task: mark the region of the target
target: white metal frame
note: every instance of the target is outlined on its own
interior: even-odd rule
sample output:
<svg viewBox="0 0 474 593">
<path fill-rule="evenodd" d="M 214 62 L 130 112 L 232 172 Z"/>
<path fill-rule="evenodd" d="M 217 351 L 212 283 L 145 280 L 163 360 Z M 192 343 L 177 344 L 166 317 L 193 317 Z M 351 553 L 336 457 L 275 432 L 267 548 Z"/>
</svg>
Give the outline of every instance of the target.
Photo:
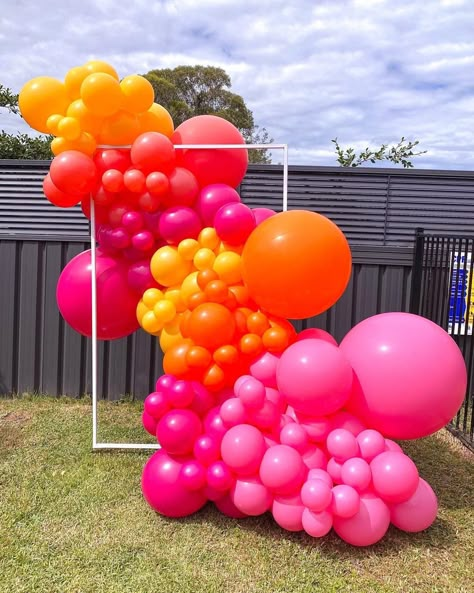
<svg viewBox="0 0 474 593">
<path fill-rule="evenodd" d="M 91 291 L 92 303 L 92 363 L 91 367 L 92 377 L 92 450 L 107 449 L 129 449 L 142 450 L 151 449 L 155 450 L 160 448 L 160 444 L 132 443 L 119 443 L 97 442 L 98 425 L 97 408 L 97 297 L 96 274 L 96 239 L 95 216 L 95 207 L 93 199 L 91 199 L 90 215 L 91 217 L 91 232 L 90 236 L 91 246 L 91 261 L 92 287 Z M 288 144 L 212 144 L 200 145 L 190 144 L 188 145 L 175 145 L 175 149 L 232 149 L 283 150 L 283 211 L 287 211 L 288 201 Z"/>
</svg>

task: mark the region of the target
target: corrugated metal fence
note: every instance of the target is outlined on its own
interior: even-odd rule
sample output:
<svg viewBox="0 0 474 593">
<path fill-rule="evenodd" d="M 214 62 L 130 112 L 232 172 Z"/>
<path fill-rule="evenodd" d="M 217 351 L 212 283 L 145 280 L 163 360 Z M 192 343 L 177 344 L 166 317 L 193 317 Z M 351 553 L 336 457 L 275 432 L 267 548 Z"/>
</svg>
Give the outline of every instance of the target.
<svg viewBox="0 0 474 593">
<path fill-rule="evenodd" d="M 379 312 L 409 310 L 412 261 L 412 240 L 415 226 L 423 226 L 427 229 L 443 228 L 447 232 L 474 233 L 474 175 L 462 172 L 409 171 L 386 169 L 357 169 L 290 167 L 289 184 L 289 206 L 319 211 L 333 219 L 347 235 L 352 245 L 354 263 L 351 281 L 341 300 L 326 313 L 308 321 L 305 325 L 327 329 L 340 340 L 356 322 Z M 0 290 L 0 393 L 32 391 L 51 394 L 81 395 L 90 392 L 90 341 L 73 332 L 62 320 L 56 306 L 55 293 L 58 276 L 68 260 L 88 247 L 88 225 L 79 209 L 60 210 L 50 205 L 42 195 L 41 181 L 50 163 L 44 162 L 0 161 L 0 269 L 3 275 Z M 99 393 L 103 398 L 116 399 L 128 393 L 141 398 L 151 391 L 155 380 L 161 372 L 161 353 L 155 339 L 140 331 L 129 338 L 101 344 L 99 350 Z M 281 168 L 252 166 L 240 188 L 243 199 L 248 205 L 281 208 L 282 183 Z"/>
</svg>

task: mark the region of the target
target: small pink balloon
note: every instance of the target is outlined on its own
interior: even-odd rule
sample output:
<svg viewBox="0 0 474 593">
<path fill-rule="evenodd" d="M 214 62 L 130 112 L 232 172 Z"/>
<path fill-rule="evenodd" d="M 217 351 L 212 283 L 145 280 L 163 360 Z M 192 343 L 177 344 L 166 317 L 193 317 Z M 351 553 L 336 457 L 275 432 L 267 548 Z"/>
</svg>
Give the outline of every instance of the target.
<svg viewBox="0 0 474 593">
<path fill-rule="evenodd" d="M 301 499 L 305 507 L 315 512 L 320 512 L 326 509 L 331 504 L 332 498 L 332 491 L 330 486 L 325 481 L 317 479 L 312 479 L 305 482 L 301 490 Z"/>
<path fill-rule="evenodd" d="M 344 410 L 340 410 L 334 414 L 329 417 L 330 425 L 332 430 L 339 428 L 345 429 L 349 431 L 356 436 L 362 432 L 365 428 L 365 425 L 355 416 Z"/>
<path fill-rule="evenodd" d="M 201 464 L 194 460 L 191 460 L 186 462 L 182 465 L 178 479 L 185 488 L 192 491 L 199 490 L 205 487 L 206 483 L 206 473 L 205 469 Z"/>
<path fill-rule="evenodd" d="M 262 407 L 259 409 L 249 409 L 248 414 L 249 422 L 263 431 L 271 431 L 279 427 L 280 417 L 280 412 L 275 404 L 271 401 L 265 400 Z"/>
<path fill-rule="evenodd" d="M 213 226 L 214 219 L 215 215 L 220 208 L 230 203 L 237 203 L 241 201 L 238 192 L 233 188 L 225 184 L 212 184 L 203 188 L 200 192 L 196 201 L 195 206 L 197 212 L 205 226 Z"/>
<path fill-rule="evenodd" d="M 229 494 L 226 492 L 221 490 L 217 490 L 208 485 L 204 488 L 203 492 L 207 499 L 211 501 L 216 502 Z"/>
<path fill-rule="evenodd" d="M 344 461 L 348 459 L 359 455 L 359 446 L 355 436 L 347 430 L 343 429 L 335 429 L 329 433 L 326 444 L 328 452 L 332 456 L 338 461 Z"/>
<path fill-rule="evenodd" d="M 191 405 L 191 409 L 198 414 L 199 417 L 203 418 L 206 414 L 215 404 L 214 396 L 200 383 L 196 381 L 192 381 L 192 385 L 194 393 L 194 397 L 193 401 Z"/>
<path fill-rule="evenodd" d="M 380 498 L 370 493 L 366 493 L 360 496 L 360 507 L 358 512 L 350 518 L 346 518 L 334 516 L 333 521 L 333 527 L 338 536 L 349 544 L 360 547 L 373 545 L 383 537 L 387 531 L 390 523 L 390 512 L 388 507 Z"/>
<path fill-rule="evenodd" d="M 258 477 L 254 476 L 253 477 L 241 478 L 237 479 L 231 493 L 231 499 L 237 508 L 246 515 L 255 516 L 261 515 L 270 509 L 272 505 L 273 498 L 269 490 L 262 483 Z"/>
<path fill-rule="evenodd" d="M 338 484 L 342 483 L 342 463 L 338 462 L 334 457 L 331 457 L 327 464 L 327 471 L 331 477 L 334 482 Z"/>
<path fill-rule="evenodd" d="M 213 408 L 206 414 L 204 422 L 204 432 L 209 435 L 213 437 L 220 442 L 227 431 L 227 428 L 224 424 L 221 416 L 220 415 L 220 406 L 218 406 Z"/>
<path fill-rule="evenodd" d="M 438 503 L 436 495 L 429 484 L 424 480 L 420 478 L 416 492 L 406 501 L 401 503 L 389 505 L 391 521 L 396 527 L 404 531 L 411 532 L 419 532 L 429 528 L 436 519 L 438 507 Z"/>
<path fill-rule="evenodd" d="M 337 347 L 338 346 L 337 342 L 331 334 L 321 329 L 317 328 L 308 328 L 298 333 L 297 337 L 297 341 L 308 339 L 319 339 L 327 342 Z"/>
<path fill-rule="evenodd" d="M 143 215 L 139 212 L 131 210 L 124 213 L 121 220 L 122 226 L 128 233 L 133 234 L 144 228 L 145 222 Z"/>
<path fill-rule="evenodd" d="M 403 453 L 403 451 L 399 444 L 394 441 L 390 439 L 385 439 L 385 451 L 390 451 Z"/>
<path fill-rule="evenodd" d="M 192 403 L 194 399 L 194 391 L 192 385 L 189 381 L 177 380 L 171 387 L 167 395 L 167 398 L 170 403 L 172 407 L 179 408 L 185 408 L 189 407 Z"/>
<path fill-rule="evenodd" d="M 265 453 L 261 462 L 259 474 L 263 484 L 268 487 L 271 491 L 279 495 L 285 496 L 293 493 L 300 488 L 307 474 L 307 469 L 300 454 L 294 449 L 286 445 L 277 445 L 268 449 Z"/>
<path fill-rule="evenodd" d="M 227 465 L 222 461 L 214 461 L 207 469 L 207 483 L 212 488 L 219 491 L 228 491 L 233 485 L 235 481 L 231 472 Z"/>
<path fill-rule="evenodd" d="M 286 401 L 282 394 L 276 389 L 267 387 L 265 389 L 265 398 L 275 404 L 280 414 L 284 414 L 286 410 L 287 406 Z"/>
<path fill-rule="evenodd" d="M 254 215 L 256 223 L 257 226 L 263 222 L 265 220 L 276 214 L 277 213 L 273 210 L 268 208 L 253 208 L 252 211 Z"/>
<path fill-rule="evenodd" d="M 157 391 L 148 395 L 145 400 L 144 405 L 144 411 L 156 420 L 160 420 L 163 415 L 170 410 L 170 406 L 163 392 Z"/>
<path fill-rule="evenodd" d="M 286 499 L 282 498 L 275 499 L 272 505 L 272 514 L 275 520 L 283 529 L 294 532 L 301 531 L 303 530 L 302 516 L 305 509 L 299 496 Z"/>
<path fill-rule="evenodd" d="M 333 518 L 331 513 L 327 511 L 318 512 L 314 512 L 307 508 L 305 508 L 302 515 L 302 524 L 303 528 L 307 534 L 313 537 L 323 537 L 329 533 L 333 525 Z"/>
<path fill-rule="evenodd" d="M 221 406 L 220 410 L 220 414 L 225 425 L 230 428 L 230 427 L 245 423 L 247 418 L 247 413 L 242 402 L 239 398 L 234 397 L 225 401 Z"/>
<path fill-rule="evenodd" d="M 157 438 L 162 447 L 169 453 L 173 455 L 185 455 L 193 451 L 193 447 L 195 442 L 202 430 L 202 425 L 198 416 L 192 411 L 185 409 L 176 409 L 168 412 L 162 417 L 157 426 Z"/>
<path fill-rule="evenodd" d="M 183 517 L 191 514 L 203 507 L 206 502 L 206 497 L 202 490 L 194 491 L 187 490 L 180 482 L 179 477 L 183 463 L 171 457 L 163 450 L 159 450 L 151 456 L 144 468 L 142 476 L 142 491 L 147 502 L 156 512 L 169 517 Z"/>
<path fill-rule="evenodd" d="M 153 436 L 156 437 L 157 420 L 145 411 L 143 411 L 142 416 L 142 424 L 146 431 Z"/>
<path fill-rule="evenodd" d="M 332 498 L 331 511 L 335 516 L 347 518 L 354 516 L 359 511 L 360 501 L 360 497 L 357 491 L 350 486 L 343 484 L 337 485 L 332 488 Z"/>
<path fill-rule="evenodd" d="M 229 517 L 235 519 L 241 519 L 249 516 L 248 515 L 239 510 L 234 504 L 231 499 L 230 494 L 225 494 L 224 496 L 214 501 L 215 505 L 220 512 Z"/>
<path fill-rule="evenodd" d="M 141 252 L 145 252 L 149 251 L 153 248 L 155 244 L 155 240 L 154 236 L 150 231 L 146 230 L 142 230 L 133 235 L 131 241 L 133 248 Z"/>
<path fill-rule="evenodd" d="M 304 427 L 297 423 L 293 422 L 285 425 L 280 432 L 280 440 L 281 444 L 287 445 L 292 447 L 302 454 L 307 450 L 309 443 L 309 439 L 308 434 Z"/>
<path fill-rule="evenodd" d="M 209 466 L 220 458 L 220 449 L 219 442 L 211 436 L 206 434 L 198 437 L 194 444 L 193 451 L 196 460 L 205 466 Z"/>
<path fill-rule="evenodd" d="M 260 409 L 263 405 L 266 393 L 264 384 L 253 377 L 249 376 L 237 387 L 236 394 L 246 408 L 251 409 Z"/>
<path fill-rule="evenodd" d="M 280 356 L 269 352 L 265 352 L 251 364 L 250 369 L 251 375 L 263 383 L 267 387 L 275 389 L 277 387 L 276 378 L 277 366 Z"/>
<path fill-rule="evenodd" d="M 361 457 L 369 462 L 379 454 L 385 451 L 385 439 L 381 433 L 372 429 L 365 429 L 357 437 L 357 441 L 359 445 Z"/>
<path fill-rule="evenodd" d="M 314 480 L 318 479 L 324 482 L 331 488 L 333 487 L 333 481 L 331 477 L 327 471 L 323 469 L 318 468 L 314 468 L 309 470 L 308 476 L 308 480 Z"/>
<path fill-rule="evenodd" d="M 369 487 L 371 480 L 371 472 L 369 464 L 363 459 L 358 457 L 354 457 L 344 462 L 341 471 L 341 477 L 344 484 L 351 486 L 360 493 L 367 489 Z"/>
<path fill-rule="evenodd" d="M 122 227 L 118 227 L 108 231 L 107 236 L 107 244 L 111 247 L 115 249 L 120 250 L 127 248 L 131 245 L 131 238 L 129 233 Z M 102 234 L 100 238 L 103 238 Z"/>
<path fill-rule="evenodd" d="M 385 501 L 391 503 L 401 503 L 407 501 L 415 492 L 419 483 L 419 474 L 415 463 L 406 455 L 402 453 L 389 451 L 382 453 L 373 459 L 370 464 L 372 475 L 373 488 L 376 494 Z"/>
<path fill-rule="evenodd" d="M 202 224 L 197 213 L 191 208 L 184 206 L 174 206 L 164 211 L 161 216 L 159 222 L 159 232 L 166 242 L 173 245 L 178 245 L 183 239 L 190 238 L 196 239 L 199 233 L 202 228 Z"/>
<path fill-rule="evenodd" d="M 305 429 L 309 436 L 310 441 L 316 443 L 321 443 L 325 442 L 331 430 L 331 424 L 328 418 L 323 416 L 320 417 L 316 416 L 308 416 L 297 412 L 296 416 L 299 422 Z"/>
<path fill-rule="evenodd" d="M 149 260 L 141 259 L 130 264 L 128 269 L 127 280 L 130 287 L 141 295 L 150 288 L 154 288 L 158 286 L 151 273 Z"/>
<path fill-rule="evenodd" d="M 317 445 L 310 444 L 308 448 L 302 455 L 304 463 L 308 469 L 322 469 L 326 470 L 328 461 L 328 459 L 325 453 L 322 448 Z"/>
<path fill-rule="evenodd" d="M 163 391 L 164 394 L 167 395 L 172 386 L 177 380 L 173 375 L 168 374 L 164 374 L 158 378 L 157 382 L 155 387 L 156 391 Z"/>
<path fill-rule="evenodd" d="M 229 468 L 239 475 L 251 475 L 257 472 L 265 452 L 266 447 L 264 438 L 262 434 L 256 427 L 246 424 L 242 424 L 230 428 L 223 437 L 221 445 L 221 452 L 222 458 Z"/>
<path fill-rule="evenodd" d="M 218 210 L 215 215 L 213 225 L 219 237 L 224 241 L 230 245 L 241 245 L 246 241 L 251 232 L 255 229 L 256 225 L 255 217 L 251 209 L 243 203 L 229 203 Z"/>
</svg>

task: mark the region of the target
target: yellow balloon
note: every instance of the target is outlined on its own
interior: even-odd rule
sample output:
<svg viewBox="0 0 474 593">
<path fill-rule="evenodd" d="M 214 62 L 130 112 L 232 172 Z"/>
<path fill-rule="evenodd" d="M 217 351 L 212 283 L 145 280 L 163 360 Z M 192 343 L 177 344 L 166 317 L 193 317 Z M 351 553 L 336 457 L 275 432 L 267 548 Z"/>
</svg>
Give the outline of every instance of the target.
<svg viewBox="0 0 474 593">
<path fill-rule="evenodd" d="M 153 308 L 153 312 L 158 321 L 162 323 L 163 325 L 172 321 L 176 314 L 176 309 L 173 302 L 165 297 L 164 299 L 157 302 Z"/>
<path fill-rule="evenodd" d="M 83 99 L 75 99 L 69 106 L 67 110 L 67 115 L 78 120 L 81 130 L 89 133 L 97 137 L 104 121 L 104 118 L 92 114 L 87 108 L 82 100 Z"/>
<path fill-rule="evenodd" d="M 124 98 L 123 108 L 131 112 L 136 114 L 148 111 L 154 102 L 154 90 L 150 82 L 142 76 L 138 75 L 131 75 L 125 77 L 120 83 L 120 85 Z"/>
<path fill-rule="evenodd" d="M 188 238 L 181 241 L 178 246 L 178 252 L 184 259 L 188 260 L 192 260 L 198 250 L 199 250 L 200 246 L 198 242 L 194 239 Z"/>
<path fill-rule="evenodd" d="M 217 256 L 214 262 L 213 267 L 214 271 L 218 274 L 219 278 L 229 285 L 238 283 L 242 280 L 241 261 L 240 255 L 232 251 L 225 251 Z"/>
<path fill-rule="evenodd" d="M 26 122 L 33 128 L 44 133 L 49 133 L 47 122 L 49 117 L 54 114 L 65 115 L 70 100 L 65 86 L 62 82 L 54 78 L 45 76 L 32 79 L 24 85 L 19 94 L 19 107 L 22 115 Z"/>
<path fill-rule="evenodd" d="M 116 79 L 109 74 L 98 72 L 87 75 L 81 86 L 81 97 L 85 105 L 93 115 L 108 117 L 116 113 L 120 108 L 123 102 L 123 98 L 120 85 Z"/>
<path fill-rule="evenodd" d="M 180 331 L 180 324 L 182 313 L 176 317 L 174 321 L 166 325 L 161 332 L 159 340 L 162 351 L 165 352 L 174 346 L 178 345 L 182 343 L 184 339 Z"/>
<path fill-rule="evenodd" d="M 158 301 L 164 298 L 164 295 L 162 291 L 156 288 L 150 288 L 145 291 L 142 297 L 143 303 L 150 309 L 152 309 Z"/>
<path fill-rule="evenodd" d="M 198 241 L 201 246 L 209 249 L 214 250 L 220 245 L 220 240 L 214 228 L 212 227 L 207 227 L 202 229 L 198 237 Z"/>
<path fill-rule="evenodd" d="M 153 335 L 158 335 L 160 331 L 161 331 L 163 327 L 163 323 L 157 319 L 153 311 L 149 311 L 142 317 L 141 324 L 142 328 L 147 332 Z"/>
<path fill-rule="evenodd" d="M 122 109 L 105 119 L 101 128 L 99 136 L 99 143 L 113 145 L 127 145 L 132 144 L 139 134 L 138 120 L 136 115 Z"/>
<path fill-rule="evenodd" d="M 142 324 L 142 319 L 145 314 L 150 310 L 148 306 L 142 301 L 144 300 L 140 300 L 137 306 L 136 315 L 137 315 L 137 319 L 139 322 L 141 326 Z"/>
<path fill-rule="evenodd" d="M 182 298 L 181 291 L 181 286 L 173 286 L 165 290 L 165 298 L 169 300 L 173 303 L 175 308 L 178 313 L 185 311 L 187 307 Z"/>
<path fill-rule="evenodd" d="M 181 297 L 187 308 L 190 296 L 191 296 L 197 292 L 200 292 L 200 288 L 197 281 L 198 272 L 193 272 L 187 276 L 183 281 L 181 287 Z"/>
<path fill-rule="evenodd" d="M 60 122 L 63 118 L 65 116 L 58 114 L 54 114 L 50 116 L 49 116 L 46 123 L 49 133 L 53 134 L 54 135 L 59 135 L 58 132 L 58 126 Z"/>
<path fill-rule="evenodd" d="M 75 140 L 79 138 L 81 134 L 81 128 L 79 122 L 76 118 L 67 116 L 62 118 L 57 127 L 58 136 L 62 136 L 68 140 Z"/>
<path fill-rule="evenodd" d="M 61 153 L 68 150 L 76 150 L 92 157 L 96 149 L 96 142 L 92 135 L 82 131 L 79 138 L 75 140 L 69 140 L 61 136 L 53 139 L 51 143 L 51 149 L 54 155 L 56 156 Z"/>
<path fill-rule="evenodd" d="M 68 94 L 70 99 L 74 100 L 80 98 L 80 89 L 83 81 L 91 72 L 87 70 L 86 66 L 77 66 L 70 69 L 67 73 L 65 77 L 64 82 Z"/>
<path fill-rule="evenodd" d="M 154 102 L 148 111 L 140 114 L 139 119 L 140 133 L 151 131 L 155 131 L 161 133 L 170 139 L 174 131 L 174 126 L 172 118 L 168 111 L 164 107 Z"/>
<path fill-rule="evenodd" d="M 199 249 L 196 253 L 193 259 L 194 266 L 201 271 L 207 269 L 212 268 L 214 262 L 216 258 L 215 253 L 211 249 L 203 247 Z"/>
<path fill-rule="evenodd" d="M 150 266 L 151 272 L 155 280 L 163 286 L 170 287 L 181 283 L 187 275 L 191 272 L 192 266 L 191 262 L 185 260 L 178 252 L 177 248 L 170 246 L 164 246 L 156 251 L 151 260 Z"/>
<path fill-rule="evenodd" d="M 119 82 L 119 77 L 115 69 L 108 63 L 104 61 L 100 60 L 89 60 L 84 66 L 88 74 L 95 73 L 105 73 L 111 76 Z"/>
</svg>

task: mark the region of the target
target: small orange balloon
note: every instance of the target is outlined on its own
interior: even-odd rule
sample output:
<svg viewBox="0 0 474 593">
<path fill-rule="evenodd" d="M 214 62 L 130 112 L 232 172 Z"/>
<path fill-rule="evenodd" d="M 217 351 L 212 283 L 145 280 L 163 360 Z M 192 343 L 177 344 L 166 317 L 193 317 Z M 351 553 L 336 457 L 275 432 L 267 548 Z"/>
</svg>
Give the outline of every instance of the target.
<svg viewBox="0 0 474 593">
<path fill-rule="evenodd" d="M 227 308 L 220 304 L 216 303 L 205 303 L 200 305 L 195 309 L 192 312 L 187 325 L 189 336 L 196 344 L 212 350 L 222 345 L 228 344 L 233 341 L 236 326 L 233 314 Z"/>
<path fill-rule="evenodd" d="M 119 83 L 124 97 L 123 108 L 133 113 L 140 113 L 145 112 L 150 108 L 154 101 L 154 90 L 150 82 L 142 76 L 136 74 L 127 76 Z"/>
<path fill-rule="evenodd" d="M 170 138 L 173 134 L 174 130 L 174 125 L 171 116 L 167 110 L 157 103 L 153 103 L 147 111 L 139 115 L 139 121 L 140 133 L 143 133 L 151 131 L 156 131 Z"/>
<path fill-rule="evenodd" d="M 265 348 L 271 352 L 282 352 L 289 344 L 289 336 L 287 332 L 282 328 L 278 327 L 273 327 L 265 331 L 262 338 L 263 344 Z"/>
<path fill-rule="evenodd" d="M 199 346 L 192 346 L 188 351 L 186 355 L 186 363 L 192 368 L 207 368 L 212 361 L 212 357 L 210 353 L 206 348 Z"/>
<path fill-rule="evenodd" d="M 196 292 L 189 297 L 187 303 L 188 303 L 188 307 L 191 311 L 195 309 L 199 306 L 207 302 L 207 297 L 205 293 L 200 291 Z"/>
<path fill-rule="evenodd" d="M 205 387 L 212 391 L 217 391 L 222 388 L 225 384 L 225 373 L 217 364 L 213 364 L 204 374 L 203 379 L 203 383 Z"/>
<path fill-rule="evenodd" d="M 249 293 L 247 287 L 242 285 L 236 285 L 234 286 L 230 286 L 229 289 L 234 295 L 238 303 L 242 306 L 247 306 L 249 302 Z"/>
<path fill-rule="evenodd" d="M 99 138 L 100 144 L 115 145 L 127 145 L 132 144 L 139 134 L 138 120 L 136 116 L 124 110 L 120 110 L 115 113 L 104 120 L 100 130 Z"/>
<path fill-rule="evenodd" d="M 103 118 L 92 114 L 87 108 L 82 100 L 83 99 L 75 99 L 69 106 L 67 110 L 67 116 L 72 117 L 78 120 L 81 130 L 98 136 L 103 122 Z"/>
<path fill-rule="evenodd" d="M 228 297 L 229 292 L 226 283 L 221 280 L 213 280 L 206 285 L 204 292 L 206 296 L 209 301 L 219 303 L 223 303 Z"/>
<path fill-rule="evenodd" d="M 199 272 L 197 276 L 197 282 L 200 288 L 204 290 L 209 282 L 220 279 L 214 270 L 210 269 L 206 269 Z"/>
<path fill-rule="evenodd" d="M 303 210 L 295 210 L 280 213 L 267 219 L 252 232 L 247 241 L 242 254 L 242 276 L 251 298 L 264 310 L 283 318 L 298 319 L 309 317 L 319 314 L 331 307 L 342 295 L 348 283 L 351 272 L 351 252 L 347 241 L 341 230 L 329 219 L 317 213 Z"/>
<path fill-rule="evenodd" d="M 237 363 L 239 359 L 239 353 L 236 347 L 232 345 L 224 345 L 214 351 L 213 358 L 216 363 L 222 367 L 227 366 L 231 366 Z"/>
<path fill-rule="evenodd" d="M 270 323 L 267 317 L 261 312 L 256 312 L 249 315 L 247 319 L 247 327 L 250 333 L 253 333 L 262 336 L 265 331 L 270 328 Z"/>
<path fill-rule="evenodd" d="M 111 76 L 118 81 L 119 77 L 115 69 L 108 63 L 104 61 L 100 60 L 90 60 L 83 66 L 88 74 L 95 73 L 105 73 Z"/>
<path fill-rule="evenodd" d="M 248 333 L 241 337 L 239 346 L 242 353 L 248 355 L 258 355 L 263 349 L 262 338 L 256 334 Z"/>
<path fill-rule="evenodd" d="M 163 368 L 166 374 L 171 374 L 181 378 L 189 372 L 190 368 L 187 362 L 186 357 L 189 350 L 192 346 L 192 342 L 189 340 L 185 340 L 180 344 L 172 347 L 164 354 L 163 361 Z"/>
</svg>

